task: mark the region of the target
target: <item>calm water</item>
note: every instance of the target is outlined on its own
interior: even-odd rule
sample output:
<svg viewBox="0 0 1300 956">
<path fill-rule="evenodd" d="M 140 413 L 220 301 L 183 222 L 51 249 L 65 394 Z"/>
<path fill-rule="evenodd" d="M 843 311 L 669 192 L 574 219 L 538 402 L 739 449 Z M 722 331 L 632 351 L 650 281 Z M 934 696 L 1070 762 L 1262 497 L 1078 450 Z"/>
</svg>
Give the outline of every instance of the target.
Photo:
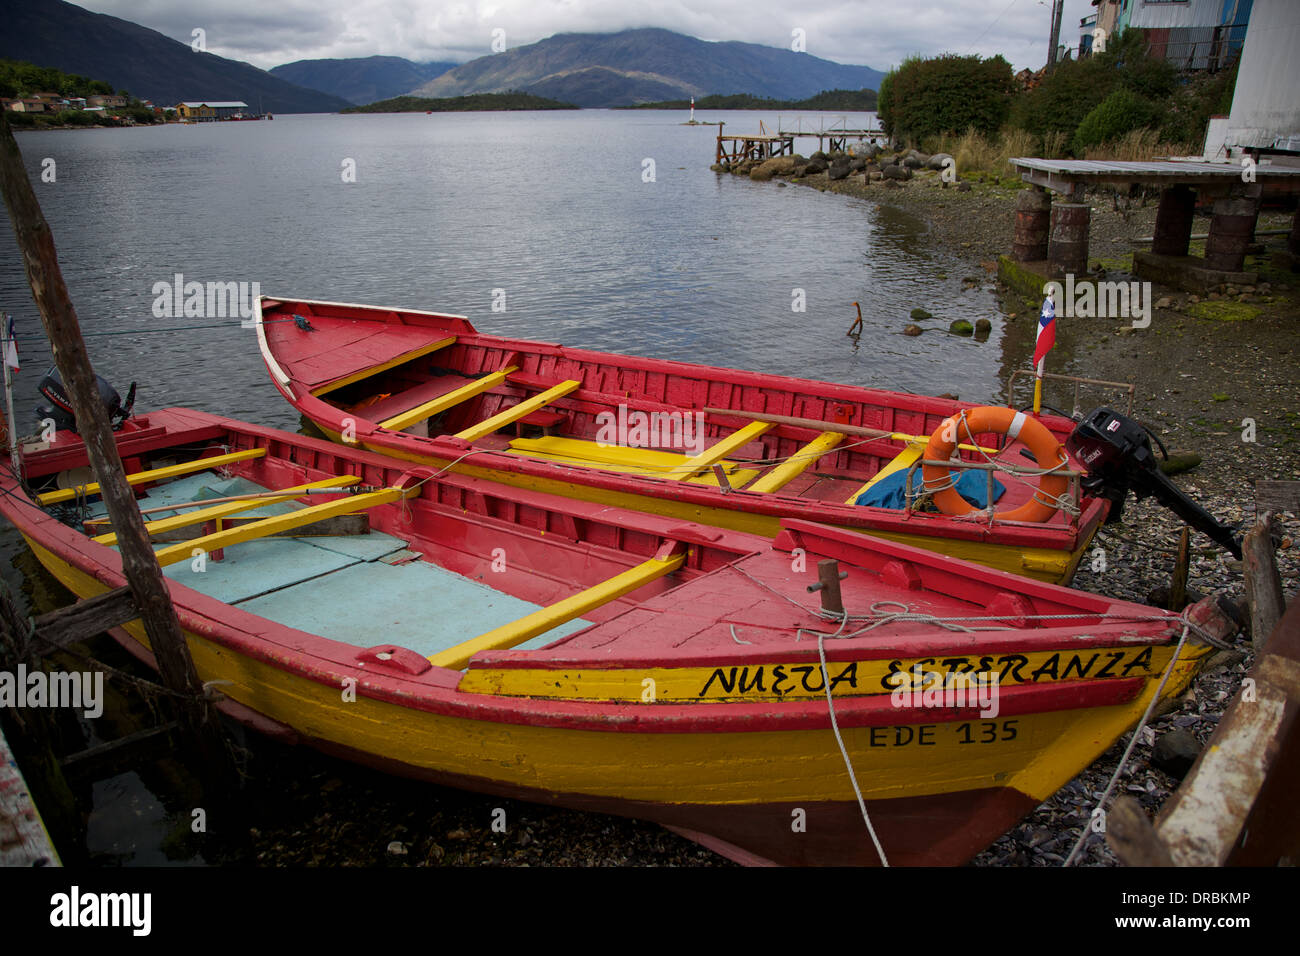
<svg viewBox="0 0 1300 956">
<path fill-rule="evenodd" d="M 19 134 L 19 142 L 49 222 L 97 371 L 123 391 L 138 379 L 140 409 L 180 404 L 296 430 L 299 418 L 271 387 L 250 330 L 212 320 L 155 318 L 153 286 L 183 272 L 187 281 L 257 281 L 264 293 L 464 313 L 482 330 L 615 351 L 927 393 L 954 391 L 975 402 L 991 400 L 999 390 L 1002 328 L 991 292 L 961 289 L 962 265 L 931 246 L 919 219 L 847 197 L 711 173 L 715 127 L 682 127 L 680 113 L 587 111 L 546 113 L 282 116 L 271 122 Z M 88 849 L 102 858 L 139 863 L 187 857 L 187 851 L 160 851 L 176 821 L 159 803 L 166 786 L 127 774 L 94 785 Z M 37 381 L 50 359 L 8 225 L 0 233 L 0 308 L 16 316 L 23 368 L 14 385 L 19 426 L 32 424 Z M 15 532 L 0 530 L 3 577 L 41 611 L 68 598 L 42 575 Z M 984 343 L 936 332 L 913 338 L 899 334 L 917 305 L 943 319 L 993 317 L 995 333 Z M 756 130 L 759 113 L 720 113 L 730 133 Z M 857 346 L 844 335 L 860 301 L 867 329 Z M 55 161 L 56 182 L 40 181 L 47 157 Z M 496 289 L 504 290 L 506 312 L 491 310 Z M 802 128 L 818 128 L 821 115 L 807 114 Z M 344 164 L 355 167 L 355 182 L 343 182 Z M 800 289 L 807 311 L 791 311 Z"/>
</svg>

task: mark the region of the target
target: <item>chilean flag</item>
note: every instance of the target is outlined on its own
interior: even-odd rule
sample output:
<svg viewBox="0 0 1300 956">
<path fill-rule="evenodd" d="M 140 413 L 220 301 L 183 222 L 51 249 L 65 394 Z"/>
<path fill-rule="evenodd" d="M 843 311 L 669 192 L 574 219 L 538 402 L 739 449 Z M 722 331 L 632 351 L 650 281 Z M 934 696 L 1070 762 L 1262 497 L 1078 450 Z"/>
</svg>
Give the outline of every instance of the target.
<svg viewBox="0 0 1300 956">
<path fill-rule="evenodd" d="M 1034 354 L 1034 366 L 1040 368 L 1045 357 L 1055 344 L 1055 304 L 1050 294 L 1044 301 L 1037 331 Z"/>
</svg>

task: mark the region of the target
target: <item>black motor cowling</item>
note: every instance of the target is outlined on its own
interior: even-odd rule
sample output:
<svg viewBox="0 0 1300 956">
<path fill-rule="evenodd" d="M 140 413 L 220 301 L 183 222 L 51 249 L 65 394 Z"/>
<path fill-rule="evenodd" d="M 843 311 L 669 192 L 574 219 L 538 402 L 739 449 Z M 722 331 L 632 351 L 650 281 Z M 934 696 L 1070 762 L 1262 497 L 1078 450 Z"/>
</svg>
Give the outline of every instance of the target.
<svg viewBox="0 0 1300 956">
<path fill-rule="evenodd" d="M 1191 526 L 1201 531 L 1240 560 L 1241 540 L 1234 529 L 1221 523 L 1192 500 L 1166 477 L 1160 469 L 1145 429 L 1140 423 L 1103 406 L 1095 410 L 1079 423 L 1065 443 L 1067 449 L 1089 473 L 1082 481 L 1083 488 L 1088 494 L 1109 499 L 1113 504 L 1106 523 L 1120 520 L 1125 498 L 1131 490 L 1139 500 L 1152 495 Z"/>
<path fill-rule="evenodd" d="M 49 401 L 50 405 L 38 405 L 36 411 L 38 418 L 54 420 L 56 429 L 77 432 L 76 417 L 60 373 L 57 367 L 50 367 L 38 385 L 39 392 Z M 136 383 L 132 383 L 125 403 L 110 383 L 97 374 L 96 379 L 100 400 L 115 431 L 130 416 L 136 392 Z"/>
</svg>

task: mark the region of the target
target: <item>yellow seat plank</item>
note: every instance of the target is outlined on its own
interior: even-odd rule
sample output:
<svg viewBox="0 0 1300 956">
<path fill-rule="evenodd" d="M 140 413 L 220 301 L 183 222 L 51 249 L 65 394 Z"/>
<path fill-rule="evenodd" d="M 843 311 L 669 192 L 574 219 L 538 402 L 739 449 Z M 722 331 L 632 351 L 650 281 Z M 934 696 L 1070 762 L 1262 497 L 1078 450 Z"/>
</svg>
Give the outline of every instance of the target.
<svg viewBox="0 0 1300 956">
<path fill-rule="evenodd" d="M 586 440 L 548 436 L 534 439 L 515 439 L 510 442 L 511 449 L 517 452 L 540 457 L 560 458 L 586 462 L 591 464 L 604 463 L 630 469 L 638 469 L 647 474 L 669 473 L 681 467 L 690 459 L 681 453 L 617 445 L 606 445 Z M 717 463 L 724 466 L 729 472 L 738 468 L 737 462 L 724 460 Z"/>
<path fill-rule="evenodd" d="M 452 345 L 458 340 L 454 335 L 411 350 L 383 363 L 365 368 L 312 390 L 311 394 L 318 397 L 346 386 L 376 375 L 412 360 L 432 353 Z"/>
<path fill-rule="evenodd" d="M 761 422 L 753 422 L 734 433 L 722 439 L 701 454 L 689 459 L 683 463 L 682 470 L 675 474 L 668 476 L 669 480 L 683 481 L 688 479 L 694 474 L 719 462 L 729 454 L 746 445 L 775 427 L 775 423 Z"/>
<path fill-rule="evenodd" d="M 532 451 L 510 449 L 507 453 L 571 466 L 619 473 L 653 477 L 663 477 L 687 459 L 679 455 L 675 464 L 651 467 L 645 465 L 598 460 Z M 742 468 L 732 462 L 721 462 L 727 474 L 729 486 L 739 489 L 758 476 L 758 470 Z M 717 486 L 718 482 L 716 475 L 710 470 L 687 479 L 688 483 Z"/>
<path fill-rule="evenodd" d="M 150 534 L 163 533 L 274 504 L 293 500 L 311 489 L 342 488 L 357 484 L 361 479 L 356 476 L 342 476 L 279 490 L 274 495 L 241 501 L 230 502 L 192 511 L 179 515 L 147 522 L 145 528 Z M 96 542 L 110 546 L 117 544 L 116 532 L 109 532 L 92 538 Z"/>
<path fill-rule="evenodd" d="M 484 376 L 464 386 L 393 417 L 380 422 L 380 427 L 395 431 L 401 431 L 466 401 L 504 382 L 508 375 L 518 370 L 516 366 L 511 366 Z"/>
<path fill-rule="evenodd" d="M 917 441 L 908 445 L 887 465 L 880 469 L 875 476 L 856 491 L 846 500 L 845 504 L 854 504 L 859 496 L 878 482 L 892 474 L 910 467 L 914 463 L 921 458 L 925 450 L 928 439 Z"/>
<path fill-rule="evenodd" d="M 417 493 L 415 489 L 388 488 L 379 491 L 366 493 L 272 517 L 238 527 L 223 530 L 158 550 L 155 555 L 161 567 L 191 558 L 195 549 L 207 552 L 264 537 L 340 515 L 353 513 L 395 501 L 402 497 Z"/>
<path fill-rule="evenodd" d="M 681 567 L 687 555 L 681 552 L 664 560 L 653 558 L 601 583 L 470 640 L 461 643 L 428 658 L 434 665 L 454 669 L 464 669 L 472 656 L 480 651 L 508 649 L 581 616 Z"/>
<path fill-rule="evenodd" d="M 759 492 L 774 492 L 782 488 L 843 441 L 846 435 L 842 433 L 824 432 L 815 439 L 802 447 L 792 456 L 780 465 L 773 469 L 746 490 Z"/>
<path fill-rule="evenodd" d="M 541 408 L 579 388 L 581 383 L 574 380 L 568 380 L 468 428 L 456 433 L 456 437 L 472 442 L 484 437 L 513 422 Z"/>
<path fill-rule="evenodd" d="M 203 471 L 242 461 L 263 457 L 266 453 L 266 448 L 256 448 L 246 450 L 126 475 L 127 482 L 132 486 L 140 484 Z M 37 500 L 42 506 L 71 500 L 81 495 L 87 496 L 99 493 L 100 489 L 99 483 L 93 482 L 82 486 L 50 492 L 37 496 Z"/>
</svg>

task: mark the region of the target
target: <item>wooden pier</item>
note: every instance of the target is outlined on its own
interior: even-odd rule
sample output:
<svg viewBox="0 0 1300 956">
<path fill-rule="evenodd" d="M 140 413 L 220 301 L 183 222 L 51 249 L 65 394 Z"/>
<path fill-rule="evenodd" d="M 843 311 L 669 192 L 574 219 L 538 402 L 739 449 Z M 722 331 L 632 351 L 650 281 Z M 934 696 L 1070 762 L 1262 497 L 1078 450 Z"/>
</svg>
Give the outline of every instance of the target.
<svg viewBox="0 0 1300 956">
<path fill-rule="evenodd" d="M 0 867 L 61 866 L 59 858 L 3 732 L 0 727 Z"/>
<path fill-rule="evenodd" d="M 742 135 L 723 135 L 719 124 L 715 162 L 719 164 L 733 165 L 748 159 L 765 159 L 783 155 L 793 155 L 794 136 L 785 134 L 775 135 L 752 134 Z"/>
<path fill-rule="evenodd" d="M 832 152 L 839 151 L 847 151 L 849 141 L 862 142 L 871 138 L 884 138 L 885 134 L 883 130 L 851 129 L 824 129 L 815 131 L 790 131 L 782 130 L 778 132 L 780 136 L 817 138 L 819 150 Z"/>
</svg>

